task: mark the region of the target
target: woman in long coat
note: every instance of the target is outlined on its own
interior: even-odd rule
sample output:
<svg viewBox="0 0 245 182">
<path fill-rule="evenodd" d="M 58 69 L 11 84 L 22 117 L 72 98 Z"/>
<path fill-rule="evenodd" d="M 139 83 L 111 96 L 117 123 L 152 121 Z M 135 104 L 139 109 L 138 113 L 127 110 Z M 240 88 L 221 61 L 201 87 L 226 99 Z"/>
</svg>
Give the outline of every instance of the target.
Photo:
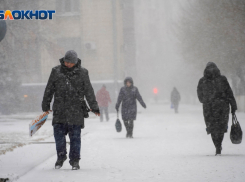
<svg viewBox="0 0 245 182">
<path fill-rule="evenodd" d="M 205 122 L 207 128 L 206 129 L 207 133 L 211 135 L 213 142 L 216 148 L 216 155 L 221 154 L 222 146 L 222 142 L 224 137 L 224 133 L 226 133 L 228 128 L 229 114 L 230 109 L 228 105 L 231 105 L 231 111 L 233 115 L 237 109 L 236 101 L 233 95 L 232 90 L 228 82 L 226 77 L 221 75 L 219 70 L 215 63 L 209 62 L 206 67 L 204 71 L 204 76 L 200 80 L 198 84 L 197 91 L 198 97 L 200 102 L 203 103 L 203 111 Z"/>
<path fill-rule="evenodd" d="M 180 100 L 181 99 L 179 91 L 175 88 L 177 87 L 174 87 L 172 92 L 171 93 L 171 103 L 173 104 L 175 111 L 175 113 L 178 113 L 178 108 Z"/>
<path fill-rule="evenodd" d="M 133 138 L 133 134 L 134 120 L 136 120 L 137 112 L 137 106 L 136 99 L 139 101 L 142 106 L 142 107 L 146 108 L 146 105 L 143 100 L 139 92 L 137 87 L 135 87 L 133 83 L 133 79 L 131 77 L 127 77 L 124 81 L 124 84 L 125 86 L 121 88 L 116 106 L 116 110 L 118 111 L 121 103 L 122 101 L 122 108 L 121 112 L 122 114 L 122 118 L 124 122 L 127 132 L 126 138 Z"/>
</svg>

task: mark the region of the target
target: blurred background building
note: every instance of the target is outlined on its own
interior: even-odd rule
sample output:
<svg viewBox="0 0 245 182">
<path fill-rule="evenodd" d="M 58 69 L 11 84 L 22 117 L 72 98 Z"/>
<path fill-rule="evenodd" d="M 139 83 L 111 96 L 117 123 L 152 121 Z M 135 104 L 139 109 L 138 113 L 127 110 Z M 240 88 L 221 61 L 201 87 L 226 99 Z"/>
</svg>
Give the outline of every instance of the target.
<svg viewBox="0 0 245 182">
<path fill-rule="evenodd" d="M 203 75 L 203 71 L 207 62 L 212 61 L 216 63 L 222 72 L 228 79 L 232 87 L 241 111 L 245 111 L 245 36 L 244 31 L 245 27 L 244 20 L 245 4 L 244 0 L 229 1 L 217 0 L 197 1 L 167 0 L 61 0 L 44 0 L 40 1 L 20 0 L 1 0 L 0 4 L 1 10 L 56 10 L 52 20 L 7 20 L 7 34 L 0 44 L 0 93 L 0 112 L 9 113 L 15 110 L 32 111 L 41 111 L 40 107 L 44 89 L 48 80 L 52 67 L 60 64 L 59 59 L 63 57 L 66 51 L 74 49 L 82 60 L 82 66 L 88 69 L 95 92 L 105 83 L 112 97 L 113 104 L 109 107 L 113 111 L 119 88 L 123 85 L 123 81 L 126 76 L 132 76 L 136 85 L 147 102 L 154 102 L 156 97 L 159 102 L 169 104 L 171 91 L 174 86 L 179 90 L 182 97 L 181 103 L 198 104 L 196 89 L 198 81 Z M 153 90 L 157 88 L 157 95 Z"/>
<path fill-rule="evenodd" d="M 60 64 L 59 59 L 63 57 L 68 50 L 75 50 L 82 61 L 82 66 L 89 70 L 89 75 L 96 92 L 105 83 L 112 96 L 113 104 L 113 109 L 117 95 L 118 90 L 126 76 L 136 76 L 136 61 L 134 19 L 134 1 L 124 0 L 73 0 L 69 1 L 65 0 L 53 0 L 49 1 L 37 1 L 33 2 L 23 1 L 19 2 L 13 1 L 4 1 L 4 10 L 27 9 L 33 10 L 40 9 L 56 10 L 53 20 L 46 20 L 42 21 L 38 20 L 7 21 L 8 29 L 5 39 L 1 44 L 2 49 L 1 54 L 4 55 L 5 59 L 12 62 L 18 70 L 18 79 L 21 86 L 21 91 L 22 99 L 27 100 L 36 100 L 27 109 L 36 110 L 40 109 L 40 105 L 35 104 L 42 100 L 42 95 L 50 74 L 52 67 Z"/>
</svg>

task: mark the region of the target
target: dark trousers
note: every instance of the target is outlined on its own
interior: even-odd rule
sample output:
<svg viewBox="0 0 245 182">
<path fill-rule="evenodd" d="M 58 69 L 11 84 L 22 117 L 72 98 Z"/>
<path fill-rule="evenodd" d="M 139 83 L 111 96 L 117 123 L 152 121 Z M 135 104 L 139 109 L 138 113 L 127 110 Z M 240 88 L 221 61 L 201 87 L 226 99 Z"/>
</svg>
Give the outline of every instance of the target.
<svg viewBox="0 0 245 182">
<path fill-rule="evenodd" d="M 222 149 L 222 142 L 224 137 L 224 133 L 211 133 L 211 136 L 214 144 L 216 148 L 221 149 Z"/>
<path fill-rule="evenodd" d="M 81 159 L 80 158 L 81 140 L 81 126 L 79 125 L 58 124 L 54 124 L 53 126 L 54 130 L 54 136 L 56 144 L 56 147 L 58 159 L 64 159 L 67 153 L 66 148 L 66 136 L 68 133 L 70 140 L 70 151 L 69 155 L 70 161 L 77 160 Z"/>
<path fill-rule="evenodd" d="M 128 120 L 130 121 L 124 121 L 125 129 L 126 127 L 127 135 L 133 136 L 131 135 L 133 135 L 134 121 L 132 120 Z"/>
<path fill-rule="evenodd" d="M 108 107 L 100 107 L 100 120 L 102 123 L 103 120 L 103 116 L 105 112 L 106 121 L 107 120 L 108 121 L 109 120 Z"/>
</svg>

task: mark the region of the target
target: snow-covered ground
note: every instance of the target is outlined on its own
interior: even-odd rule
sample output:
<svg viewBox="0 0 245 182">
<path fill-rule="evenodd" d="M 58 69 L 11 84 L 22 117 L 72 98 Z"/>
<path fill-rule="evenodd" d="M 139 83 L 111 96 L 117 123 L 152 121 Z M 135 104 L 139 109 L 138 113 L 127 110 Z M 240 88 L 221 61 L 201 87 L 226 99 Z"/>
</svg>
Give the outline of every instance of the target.
<svg viewBox="0 0 245 182">
<path fill-rule="evenodd" d="M 99 118 L 93 118 L 86 120 L 86 128 L 83 130 L 80 165 L 81 169 L 77 171 L 72 171 L 68 161 L 65 162 L 63 167 L 59 170 L 54 170 L 54 165 L 56 161 L 56 154 L 54 140 L 52 134 L 51 120 L 47 121 L 34 138 L 29 138 L 28 133 L 28 125 L 32 119 L 19 119 L 16 117 L 0 117 L 0 151 L 0 177 L 9 177 L 11 181 L 24 182 L 75 182 L 79 181 L 92 182 L 115 182 L 119 181 L 130 182 L 136 182 L 140 181 L 151 182 L 173 181 L 204 182 L 210 181 L 215 182 L 224 182 L 245 181 L 245 144 L 236 145 L 232 144 L 227 133 L 224 138 L 222 156 L 214 156 L 215 150 L 210 135 L 206 135 L 201 105 L 192 106 L 184 105 L 180 105 L 180 113 L 175 115 L 168 105 L 149 105 L 147 109 L 138 114 L 137 122 L 135 122 L 134 139 L 125 139 L 126 132 L 124 127 L 120 134 L 115 131 L 115 126 L 116 115 L 112 113 L 110 122 L 99 122 Z M 244 132 L 245 128 L 245 113 L 238 113 L 237 115 Z"/>
</svg>

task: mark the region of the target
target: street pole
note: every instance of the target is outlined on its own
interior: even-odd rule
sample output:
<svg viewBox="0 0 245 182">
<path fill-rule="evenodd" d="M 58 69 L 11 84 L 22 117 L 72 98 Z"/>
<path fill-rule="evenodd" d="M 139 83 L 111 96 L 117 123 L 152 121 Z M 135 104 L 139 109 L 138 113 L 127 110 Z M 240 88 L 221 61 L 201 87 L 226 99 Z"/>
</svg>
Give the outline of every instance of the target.
<svg viewBox="0 0 245 182">
<path fill-rule="evenodd" d="M 117 97 L 118 93 L 118 65 L 117 67 L 118 63 L 117 44 L 117 26 L 116 22 L 117 18 L 117 9 L 116 5 L 117 1 L 115 0 L 111 0 L 112 6 L 112 16 L 113 32 L 113 54 L 114 70 L 114 82 L 115 94 L 115 98 Z"/>
</svg>

